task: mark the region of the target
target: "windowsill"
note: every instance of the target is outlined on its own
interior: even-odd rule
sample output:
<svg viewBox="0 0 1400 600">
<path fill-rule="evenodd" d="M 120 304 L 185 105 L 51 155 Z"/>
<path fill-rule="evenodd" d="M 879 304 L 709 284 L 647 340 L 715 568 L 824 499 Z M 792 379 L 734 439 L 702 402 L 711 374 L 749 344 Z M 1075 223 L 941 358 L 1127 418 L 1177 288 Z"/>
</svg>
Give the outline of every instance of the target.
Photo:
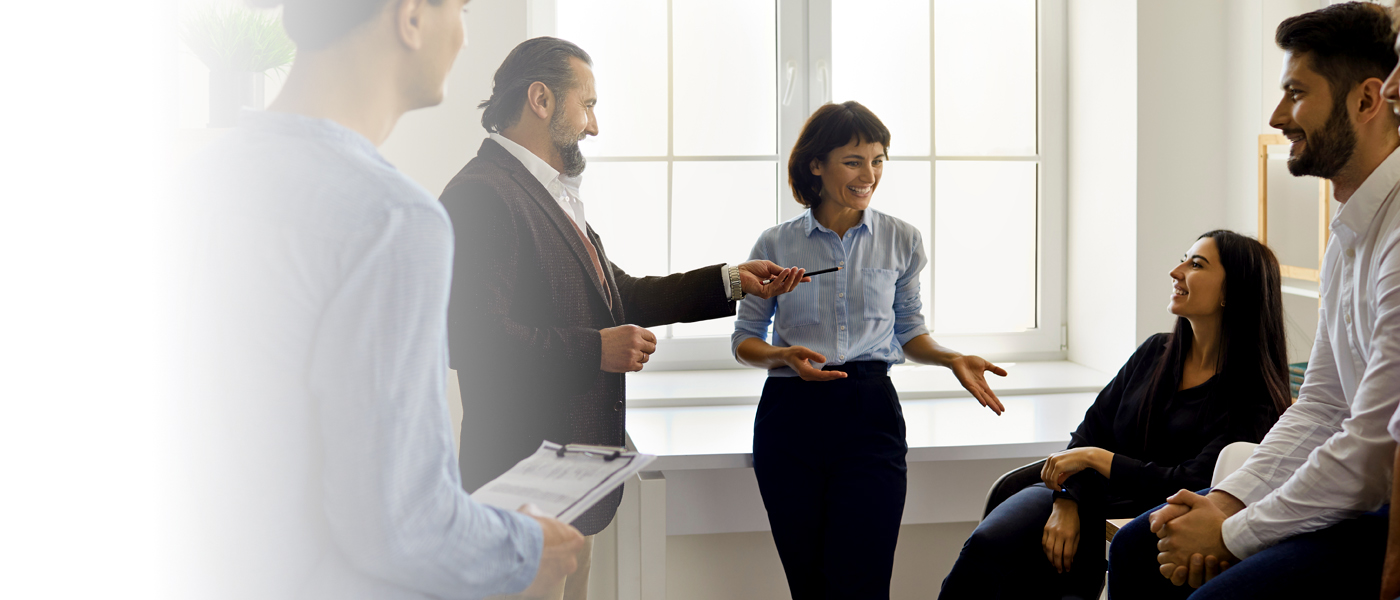
<svg viewBox="0 0 1400 600">
<path fill-rule="evenodd" d="M 1069 361 L 1007 363 L 1008 378 L 993 378 L 992 387 L 1007 409 L 1000 417 L 975 403 L 947 369 L 922 365 L 898 366 L 891 373 L 906 420 L 909 463 L 1041 457 L 1063 448 L 1088 407 L 1111 376 Z M 683 371 L 640 373 L 629 376 L 627 427 L 629 438 L 637 450 L 659 456 L 652 468 L 661 472 L 751 468 L 753 423 L 766 372 L 752 368 L 716 371 Z"/>
<path fill-rule="evenodd" d="M 746 368 L 702 371 L 645 371 L 627 376 L 627 400 L 629 408 L 697 407 L 704 406 L 756 405 L 767 375 L 765 370 Z M 1099 392 L 1113 376 L 1069 361 L 1008 363 L 1002 365 L 1009 373 L 1004 379 L 988 373 L 989 383 L 999 397 L 1003 396 Z M 917 400 L 964 397 L 969 395 L 947 368 L 924 365 L 903 364 L 892 368 L 891 378 L 901 400 Z"/>
</svg>

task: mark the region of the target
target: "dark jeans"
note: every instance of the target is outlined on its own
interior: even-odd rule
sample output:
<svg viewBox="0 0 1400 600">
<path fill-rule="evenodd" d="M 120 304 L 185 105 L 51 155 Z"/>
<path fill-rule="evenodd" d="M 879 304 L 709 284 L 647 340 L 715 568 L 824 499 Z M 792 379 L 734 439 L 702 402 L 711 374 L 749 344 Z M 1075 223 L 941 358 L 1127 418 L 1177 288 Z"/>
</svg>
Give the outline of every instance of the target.
<svg viewBox="0 0 1400 600">
<path fill-rule="evenodd" d="M 1278 600 L 1292 598 L 1361 599 L 1370 600 L 1378 597 L 1386 545 L 1389 506 L 1340 522 L 1328 528 L 1294 536 L 1245 559 L 1199 589 L 1192 589 L 1189 585 L 1175 586 L 1159 573 L 1156 546 L 1158 538 L 1149 528 L 1148 516 L 1155 508 L 1135 519 L 1117 533 L 1110 547 L 1109 599 L 1130 600 L 1179 599 L 1188 597 L 1194 600 L 1257 599 Z"/>
<path fill-rule="evenodd" d="M 1104 514 L 1092 514 L 1081 506 L 1080 513 L 1081 534 L 1070 572 L 1059 574 L 1045 555 L 1041 543 L 1043 530 L 1052 510 L 1054 492 L 1039 482 L 1020 491 L 996 507 L 977 527 L 965 543 L 958 559 L 942 585 L 939 600 L 978 599 L 997 599 L 1076 598 L 1094 600 L 1101 592 L 1105 567 L 1103 542 Z"/>
<path fill-rule="evenodd" d="M 795 377 L 769 377 L 756 414 L 753 451 L 755 473 L 793 600 L 832 598 L 888 598 L 891 573 L 907 486 L 905 426 L 894 388 L 885 373 L 885 363 L 874 363 L 867 371 L 851 373 L 849 378 L 827 382 L 807 382 Z"/>
</svg>

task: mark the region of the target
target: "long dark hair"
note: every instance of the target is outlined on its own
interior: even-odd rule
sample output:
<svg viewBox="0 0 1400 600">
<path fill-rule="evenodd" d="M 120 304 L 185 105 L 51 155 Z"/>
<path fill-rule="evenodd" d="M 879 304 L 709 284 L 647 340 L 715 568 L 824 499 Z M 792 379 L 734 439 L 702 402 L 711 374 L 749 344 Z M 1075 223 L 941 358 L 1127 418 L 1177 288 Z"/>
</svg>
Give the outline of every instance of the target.
<svg viewBox="0 0 1400 600">
<path fill-rule="evenodd" d="M 1232 402 L 1254 398 L 1253 390 L 1263 389 L 1280 415 L 1291 405 L 1283 318 L 1280 265 L 1273 252 L 1255 239 L 1227 230 L 1213 230 L 1202 235 L 1197 239 L 1210 238 L 1214 240 L 1225 275 L 1224 290 L 1225 305 L 1222 315 L 1216 367 L 1217 374 L 1212 394 Z M 1138 420 L 1146 441 L 1154 409 L 1175 393 L 1194 337 L 1190 322 L 1179 316 L 1156 368 L 1146 400 L 1139 411 Z"/>
</svg>

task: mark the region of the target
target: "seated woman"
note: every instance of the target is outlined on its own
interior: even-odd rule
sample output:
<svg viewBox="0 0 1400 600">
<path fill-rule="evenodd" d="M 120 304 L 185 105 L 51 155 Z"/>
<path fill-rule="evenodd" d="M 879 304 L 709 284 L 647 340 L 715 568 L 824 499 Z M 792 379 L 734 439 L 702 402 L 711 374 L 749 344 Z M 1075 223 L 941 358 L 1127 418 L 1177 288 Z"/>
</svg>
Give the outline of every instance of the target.
<svg viewBox="0 0 1400 600">
<path fill-rule="evenodd" d="M 914 226 L 869 208 L 881 179 L 890 139 L 890 132 L 869 109 L 853 101 L 822 106 L 806 121 L 789 161 L 790 183 L 797 201 L 809 210 L 762 233 L 750 256 L 814 270 L 839 266 L 841 270 L 816 276 L 789 293 L 770 299 L 746 297 L 740 305 L 731 347 L 739 362 L 769 370 L 754 424 L 753 455 L 755 474 L 793 600 L 828 598 L 888 599 L 893 561 L 906 494 L 905 422 L 887 370 L 905 359 L 948 367 L 976 399 L 999 414 L 1003 408 L 984 380 L 984 371 L 1005 375 L 1005 371 L 976 356 L 962 355 L 935 344 L 925 327 L 919 291 L 919 272 L 927 263 L 919 231 Z M 772 344 L 765 341 L 772 320 Z"/>
<path fill-rule="evenodd" d="M 1041 473 L 1042 482 L 1025 488 L 994 509 L 975 529 L 942 586 L 941 600 L 968 598 L 1097 598 L 1104 583 L 1105 553 L 1100 541 L 1104 518 L 1135 517 L 1181 489 L 1197 490 L 1208 486 L 1219 451 L 1235 441 L 1258 442 L 1290 404 L 1282 311 L 1280 267 L 1272 251 L 1252 238 L 1221 229 L 1202 235 L 1170 275 L 1173 281 L 1169 311 L 1178 317 L 1172 333 L 1154 335 L 1140 346 L 1087 411 L 1067 450 L 1049 456 Z"/>
</svg>

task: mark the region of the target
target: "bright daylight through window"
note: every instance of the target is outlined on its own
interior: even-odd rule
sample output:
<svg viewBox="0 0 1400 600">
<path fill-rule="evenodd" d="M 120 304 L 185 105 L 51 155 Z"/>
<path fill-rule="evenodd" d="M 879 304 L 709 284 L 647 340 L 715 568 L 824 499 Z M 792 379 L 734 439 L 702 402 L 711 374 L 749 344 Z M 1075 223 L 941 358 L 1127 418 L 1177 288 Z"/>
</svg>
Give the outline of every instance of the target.
<svg viewBox="0 0 1400 600">
<path fill-rule="evenodd" d="M 577 42 L 595 58 L 600 135 L 581 144 L 590 161 L 582 190 L 589 216 L 615 263 L 632 275 L 675 273 L 718 262 L 745 260 L 761 230 L 801 213 L 786 183 L 786 157 L 805 117 L 825 101 L 857 100 L 877 113 L 892 132 L 891 154 L 872 206 L 920 227 L 931 261 L 921 280 L 926 316 L 936 336 L 997 339 L 1000 352 L 1043 352 L 1052 348 L 1044 329 L 1059 329 L 1061 277 L 1061 249 L 1047 247 L 1046 227 L 1055 227 L 1051 240 L 1062 240 L 1062 216 L 1046 219 L 1046 190 L 1041 117 L 1044 107 L 1043 0 L 535 0 L 535 28 Z M 734 318 L 656 328 L 657 337 L 673 341 L 730 335 Z M 704 358 L 727 359 L 728 343 L 704 346 L 724 355 Z"/>
</svg>

